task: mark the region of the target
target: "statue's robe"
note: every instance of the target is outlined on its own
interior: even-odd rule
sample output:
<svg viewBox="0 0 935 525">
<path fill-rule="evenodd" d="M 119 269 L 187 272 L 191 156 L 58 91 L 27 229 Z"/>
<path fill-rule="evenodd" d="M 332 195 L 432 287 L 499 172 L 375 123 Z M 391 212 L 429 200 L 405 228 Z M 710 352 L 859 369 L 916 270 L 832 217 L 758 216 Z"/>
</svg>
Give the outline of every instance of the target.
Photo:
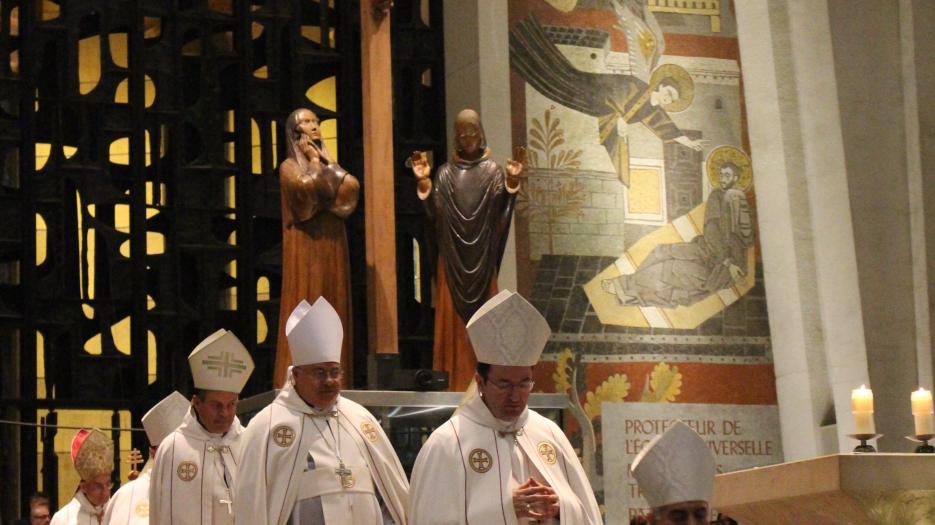
<svg viewBox="0 0 935 525">
<path fill-rule="evenodd" d="M 469 161 L 457 157 L 437 169 L 431 193 L 424 201 L 426 212 L 434 228 L 438 254 L 435 330 L 433 369 L 449 371 L 449 388 L 454 391 L 465 391 L 474 375 L 476 360 L 466 332 L 465 324 L 481 305 L 497 292 L 497 276 L 508 235 L 517 191 L 507 187 L 504 169 L 491 159 L 488 149 L 479 160 Z"/>
<path fill-rule="evenodd" d="M 286 370 L 292 361 L 285 332 L 285 324 L 296 305 L 303 299 L 311 304 L 323 296 L 336 310 L 345 329 L 341 360 L 345 377 L 353 377 L 351 289 L 348 246 L 344 219 L 333 213 L 337 209 L 356 207 L 359 191 L 358 183 L 350 181 L 347 172 L 336 163 L 309 168 L 310 173 L 301 173 L 294 159 L 287 159 L 280 168 L 280 180 L 282 220 L 282 281 L 276 357 L 274 367 L 274 385 L 278 387 L 284 383 Z"/>
</svg>

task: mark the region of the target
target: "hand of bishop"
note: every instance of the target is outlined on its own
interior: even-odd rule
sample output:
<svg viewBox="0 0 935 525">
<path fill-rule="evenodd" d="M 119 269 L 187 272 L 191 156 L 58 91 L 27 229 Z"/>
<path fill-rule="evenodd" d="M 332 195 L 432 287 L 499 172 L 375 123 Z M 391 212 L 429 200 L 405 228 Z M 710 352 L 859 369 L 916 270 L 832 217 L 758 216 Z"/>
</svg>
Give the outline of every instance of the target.
<svg viewBox="0 0 935 525">
<path fill-rule="evenodd" d="M 540 483 L 530 477 L 524 484 L 513 490 L 513 505 L 517 518 L 528 518 L 534 520 L 543 520 L 558 516 L 560 508 L 558 496 L 552 487 Z"/>
</svg>

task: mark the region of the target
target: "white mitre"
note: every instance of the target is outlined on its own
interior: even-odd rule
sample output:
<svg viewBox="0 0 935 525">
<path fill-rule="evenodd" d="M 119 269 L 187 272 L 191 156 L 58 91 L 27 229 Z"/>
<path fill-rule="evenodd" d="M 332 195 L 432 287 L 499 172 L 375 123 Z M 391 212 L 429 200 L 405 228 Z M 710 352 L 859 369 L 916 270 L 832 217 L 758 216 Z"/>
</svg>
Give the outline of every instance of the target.
<svg viewBox="0 0 935 525">
<path fill-rule="evenodd" d="M 148 411 L 141 420 L 149 442 L 153 446 L 158 446 L 164 438 L 174 431 L 181 423 L 190 406 L 190 402 L 179 392 L 173 391 Z"/>
<path fill-rule="evenodd" d="M 715 459 L 705 441 L 685 423 L 678 421 L 662 435 L 657 436 L 644 447 L 633 461 L 631 469 L 640 489 L 652 509 L 676 503 L 695 501 L 709 502 L 712 498 L 715 473 Z"/>
<path fill-rule="evenodd" d="M 288 341 L 294 367 L 318 363 L 331 362 L 340 363 L 343 338 L 343 326 L 338 314 L 329 302 L 323 297 L 319 297 L 312 306 L 303 299 L 295 308 L 286 322 L 285 331 Z"/>
<path fill-rule="evenodd" d="M 254 369 L 254 363 L 248 351 L 234 334 L 224 329 L 220 329 L 203 340 L 191 353 L 188 358 L 193 377 L 195 388 L 212 391 L 218 391 L 240 393 Z"/>
<path fill-rule="evenodd" d="M 538 311 L 522 296 L 509 290 L 503 290 L 490 299 L 479 308 L 467 323 L 466 328 L 478 362 L 503 366 L 535 366 L 551 334 L 548 323 Z"/>
</svg>

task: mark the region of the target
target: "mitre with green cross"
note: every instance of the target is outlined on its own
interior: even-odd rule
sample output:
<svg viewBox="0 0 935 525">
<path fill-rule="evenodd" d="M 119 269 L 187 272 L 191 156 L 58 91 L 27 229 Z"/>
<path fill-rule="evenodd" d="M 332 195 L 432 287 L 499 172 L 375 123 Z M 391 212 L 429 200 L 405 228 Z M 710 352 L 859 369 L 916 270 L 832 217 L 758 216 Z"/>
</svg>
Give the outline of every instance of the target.
<svg viewBox="0 0 935 525">
<path fill-rule="evenodd" d="M 193 350 L 188 359 L 192 374 L 195 388 L 204 390 L 240 393 L 254 369 L 254 363 L 246 348 L 233 333 L 224 329 L 220 329 L 206 338 Z"/>
</svg>

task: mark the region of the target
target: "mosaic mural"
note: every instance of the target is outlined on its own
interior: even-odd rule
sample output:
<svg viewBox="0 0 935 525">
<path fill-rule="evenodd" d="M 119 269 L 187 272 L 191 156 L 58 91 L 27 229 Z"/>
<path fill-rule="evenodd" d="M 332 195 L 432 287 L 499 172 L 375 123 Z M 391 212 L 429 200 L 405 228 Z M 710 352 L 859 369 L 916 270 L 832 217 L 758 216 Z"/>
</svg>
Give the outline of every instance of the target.
<svg viewBox="0 0 935 525">
<path fill-rule="evenodd" d="M 768 319 L 757 238 L 755 184 L 746 129 L 742 72 L 732 3 L 724 1 L 634 0 L 523 0 L 510 3 L 509 11 L 513 142 L 529 149 L 529 174 L 516 207 L 517 266 L 535 270 L 519 274 L 519 287 L 546 316 L 553 330 L 536 382 L 547 391 L 567 392 L 590 425 L 574 431 L 582 451 L 597 450 L 592 470 L 598 495 L 615 499 L 619 474 L 602 454 L 613 445 L 603 434 L 607 417 L 626 418 L 627 408 L 659 403 L 698 408 L 717 420 L 734 405 L 756 405 L 768 417 L 775 412 L 776 399 Z M 773 447 L 770 454 L 750 458 L 751 464 L 776 461 L 782 454 Z M 778 446 L 778 425 L 763 438 Z"/>
</svg>

